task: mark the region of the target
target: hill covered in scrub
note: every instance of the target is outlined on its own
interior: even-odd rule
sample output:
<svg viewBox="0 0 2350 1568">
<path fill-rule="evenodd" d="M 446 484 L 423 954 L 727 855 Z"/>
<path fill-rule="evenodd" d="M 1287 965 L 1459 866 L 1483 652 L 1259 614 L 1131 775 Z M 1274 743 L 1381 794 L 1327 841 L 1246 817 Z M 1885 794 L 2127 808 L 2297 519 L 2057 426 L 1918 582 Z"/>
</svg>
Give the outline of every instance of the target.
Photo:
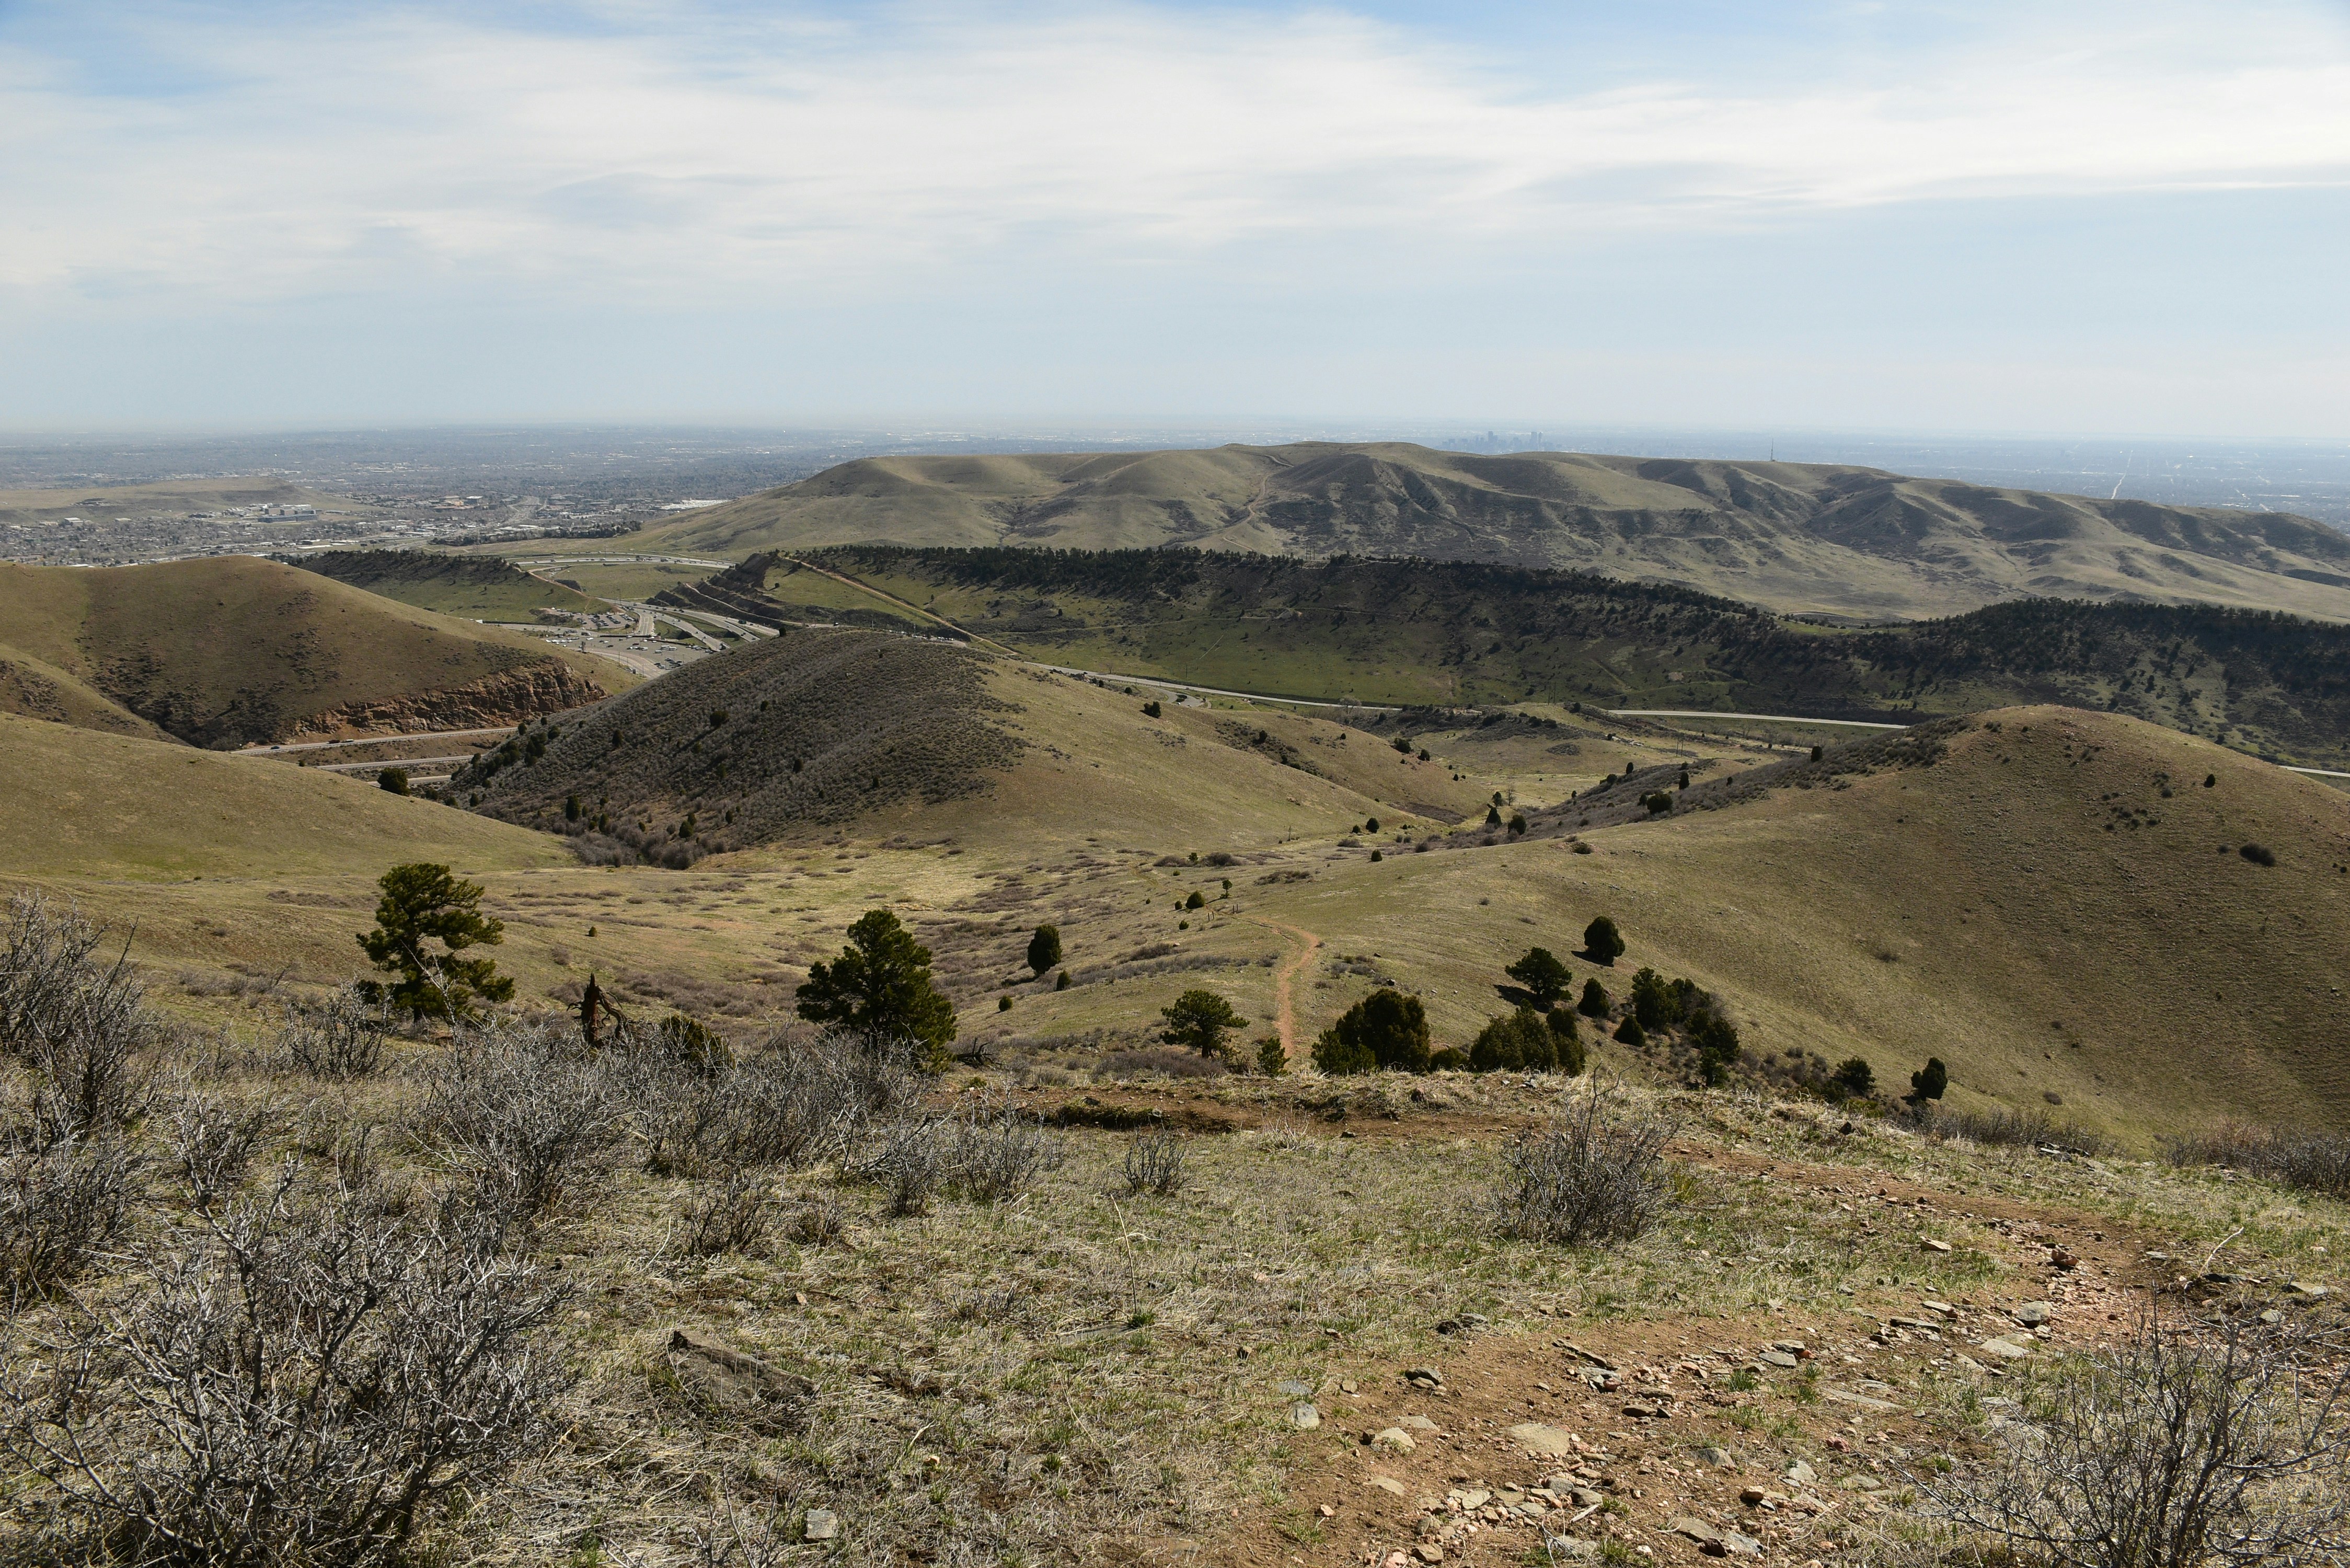
<svg viewBox="0 0 2350 1568">
<path fill-rule="evenodd" d="M 217 748 L 348 732 L 441 730 L 499 724 L 591 701 L 634 683 L 634 676 L 606 660 L 547 647 L 535 639 L 419 610 L 287 566 L 247 556 L 221 556 L 148 566 L 90 569 L 0 565 L 0 704 L 28 716 Z"/>
<path fill-rule="evenodd" d="M 285 563 L 413 607 L 474 619 L 526 621 L 541 607 L 590 613 L 609 607 L 588 595 L 537 577 L 500 557 L 456 556 L 410 550 L 337 550 L 282 558 Z"/>
<path fill-rule="evenodd" d="M 449 788 L 494 817 L 546 826 L 561 824 L 586 836 L 585 852 L 640 855 L 680 866 L 714 851 L 768 840 L 798 825 L 837 823 L 906 797 L 933 805 L 983 791 L 1024 749 L 1000 721 L 1009 706 L 985 690 L 984 657 L 955 645 L 869 633 L 792 632 L 725 655 L 700 660 L 618 699 L 519 734 L 452 776 Z"/>
<path fill-rule="evenodd" d="M 1401 443 L 1304 443 L 1146 452 L 864 458 L 647 532 L 642 545 L 727 556 L 860 544 L 1098 550 L 1176 545 L 1321 558 L 1360 555 L 1583 569 L 1619 578 L 1669 581 L 1787 611 L 1888 618 L 1946 615 L 2023 597 L 2230 605 L 2350 621 L 2350 536 L 2301 516 L 1991 488 L 1855 467 L 1535 452 L 1481 456 Z"/>
<path fill-rule="evenodd" d="M 1592 574 L 1491 566 L 1345 558 L 1318 562 L 1186 551 L 906 550 L 867 545 L 790 560 L 759 557 L 712 581 L 736 597 L 756 590 L 785 615 L 839 601 L 844 586 L 812 568 L 820 566 L 882 591 L 866 604 L 914 630 L 927 609 L 971 633 L 1050 662 L 1305 698 L 1434 706 L 1496 705 L 1534 700 L 1601 707 L 1744 711 L 1904 721 L 2022 702 L 2052 701 L 2137 717 L 2241 748 L 2330 766 L 2350 754 L 2350 629 L 2326 622 L 2217 607 L 2022 600 L 1916 625 L 1855 631 L 1790 621 L 1747 605 L 1665 585 L 1624 583 Z"/>
</svg>

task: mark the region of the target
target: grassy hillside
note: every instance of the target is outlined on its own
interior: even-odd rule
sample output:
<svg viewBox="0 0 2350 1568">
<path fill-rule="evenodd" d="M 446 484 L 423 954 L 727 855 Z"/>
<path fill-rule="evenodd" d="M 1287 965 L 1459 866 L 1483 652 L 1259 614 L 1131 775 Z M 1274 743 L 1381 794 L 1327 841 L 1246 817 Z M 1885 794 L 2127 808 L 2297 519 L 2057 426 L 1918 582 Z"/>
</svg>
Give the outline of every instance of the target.
<svg viewBox="0 0 2350 1568">
<path fill-rule="evenodd" d="M 94 571 L 0 565 L 0 660 L 29 673 L 0 683 L 0 697 L 23 712 L 124 730 L 140 722 L 199 745 L 224 746 L 349 731 L 453 728 L 512 721 L 586 702 L 633 683 L 628 672 L 588 655 L 549 649 L 534 639 L 408 607 L 305 571 L 250 557 L 222 557 Z"/>
<path fill-rule="evenodd" d="M 2054 701 L 2129 714 L 2282 759 L 2334 766 L 2350 754 L 2350 632 L 2328 623 L 2214 607 L 2026 600 L 1908 627 L 1854 632 L 1794 622 L 1685 589 L 1523 568 L 1357 559 L 1315 562 L 1184 552 L 910 551 L 865 546 L 808 557 L 899 600 L 868 598 L 867 612 L 842 607 L 843 584 L 795 562 L 756 558 L 711 585 L 761 592 L 785 616 L 863 614 L 913 628 L 923 607 L 984 639 L 1050 662 L 1305 698 L 1435 706 L 1548 701 L 1608 708 L 1721 709 L 1904 721 L 2022 701 Z"/>
<path fill-rule="evenodd" d="M 287 564 L 411 606 L 465 618 L 497 621 L 529 621 L 536 610 L 546 608 L 594 613 L 610 607 L 585 593 L 542 579 L 498 557 L 451 556 L 418 550 L 328 551 L 284 558 Z"/>
<path fill-rule="evenodd" d="M 877 458 L 845 463 L 805 481 L 692 514 L 638 536 L 643 546 L 733 556 L 867 543 L 964 547 L 999 545 L 1097 550 L 1170 545 L 1320 557 L 1368 555 L 1562 567 L 1679 583 L 1787 611 L 1897 618 L 1950 614 L 2022 596 L 2230 605 L 2350 620 L 2350 537 L 2303 517 L 1986 488 L 1858 468 L 1763 462 L 1696 462 L 1543 452 L 1483 457 L 1400 443 L 1294 445 L 1142 453 Z"/>
<path fill-rule="evenodd" d="M 1752 1050 L 1765 1058 L 1865 1056 L 1896 1087 L 1931 1054 L 1950 1064 L 1956 1104 L 1998 1102 L 2041 1108 L 2132 1133 L 2202 1123 L 2226 1112 L 2350 1127 L 2350 1064 L 2338 1046 L 2350 1018 L 2332 958 L 2350 938 L 2350 802 L 2314 783 L 2143 722 L 2036 707 L 1987 714 L 1958 723 L 1932 765 L 1820 772 L 1741 805 L 1586 834 L 1593 855 L 1554 838 L 1357 865 L 1284 892 L 1271 905 L 1339 951 L 1370 950 L 1398 981 L 1428 993 L 1440 1034 L 1461 1035 L 1494 1008 L 1498 961 L 1544 937 L 1563 954 L 1592 916 L 1607 912 L 1625 928 L 1632 950 L 1604 980 L 1617 992 L 1641 964 L 1691 976 L 1731 1000 Z M 1317 997 L 1300 1027 L 1313 1029 L 1356 994 L 1344 987 Z M 2246 844 L 2266 848 L 2273 866 L 2245 858 Z"/>
<path fill-rule="evenodd" d="M 1241 717 L 1164 702 L 1156 717 L 1143 711 L 1147 695 L 1035 671 L 954 644 L 857 631 L 798 631 L 687 667 L 622 698 L 518 736 L 453 777 L 451 787 L 499 817 L 551 827 L 567 826 L 567 802 L 577 797 L 584 815 L 567 825 L 590 857 L 687 864 L 702 856 L 856 821 L 879 835 L 901 820 L 927 833 L 950 817 L 982 834 L 996 820 L 1013 840 L 1044 833 L 1058 839 L 1176 827 L 1252 842 L 1331 830 L 1380 810 L 1452 821 L 1478 805 L 1483 794 L 1435 763 L 1409 759 L 1343 722 L 1276 712 Z"/>
<path fill-rule="evenodd" d="M 45 878 L 80 876 L 136 881 L 354 873 L 412 859 L 452 859 L 470 867 L 512 868 L 567 861 L 554 841 L 453 809 L 391 794 L 341 775 L 0 714 L 0 794 L 10 801 L 10 830 L 0 837 L 0 877 Z"/>
</svg>

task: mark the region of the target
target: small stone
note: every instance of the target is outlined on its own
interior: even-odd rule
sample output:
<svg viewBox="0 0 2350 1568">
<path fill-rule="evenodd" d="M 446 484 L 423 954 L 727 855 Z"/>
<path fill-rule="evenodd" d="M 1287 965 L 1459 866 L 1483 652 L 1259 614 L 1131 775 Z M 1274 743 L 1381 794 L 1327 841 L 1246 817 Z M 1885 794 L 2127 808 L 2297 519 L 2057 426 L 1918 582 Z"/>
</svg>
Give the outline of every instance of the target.
<svg viewBox="0 0 2350 1568">
<path fill-rule="evenodd" d="M 1773 1349 L 1762 1352 L 1758 1359 L 1766 1366 L 1788 1370 L 1796 1369 L 1800 1365 L 1799 1360 L 1794 1354 Z"/>
<path fill-rule="evenodd" d="M 1723 1532 L 1719 1543 L 1727 1556 L 1762 1556 L 1762 1545 L 1760 1541 L 1737 1532 Z"/>
<path fill-rule="evenodd" d="M 1544 1544 L 1549 1556 L 1555 1561 L 1596 1561 L 1599 1554 L 1598 1542 L 1570 1536 L 1552 1536 L 1545 1538 Z"/>
<path fill-rule="evenodd" d="M 1623 1415 L 1638 1419 L 1663 1419 L 1667 1412 L 1660 1407 L 1638 1404 L 1628 1404 L 1623 1407 Z"/>
<path fill-rule="evenodd" d="M 1473 1512 L 1482 1508 L 1492 1498 L 1489 1491 L 1480 1489 L 1471 1489 L 1457 1494 L 1461 1512 Z"/>
<path fill-rule="evenodd" d="M 2264 1311 L 2260 1314 L 2259 1322 L 2270 1326 L 2275 1326 L 2283 1324 L 2286 1320 L 2285 1314 L 2278 1309 L 2272 1308 Z"/>
<path fill-rule="evenodd" d="M 1605 1501 L 1605 1494 L 1588 1486 L 1578 1485 L 1571 1488 L 1571 1494 L 1576 1506 L 1583 1508 L 1597 1507 Z"/>
<path fill-rule="evenodd" d="M 1977 1348 L 1991 1355 L 2004 1360 L 2015 1360 L 2022 1358 L 2030 1354 L 2029 1346 L 2001 1337 L 1993 1337 L 1983 1341 Z"/>
<path fill-rule="evenodd" d="M 1427 1564 L 1441 1563 L 1444 1559 L 1443 1547 L 1439 1543 L 1431 1541 L 1419 1542 L 1413 1549 L 1413 1554 L 1419 1562 Z"/>
<path fill-rule="evenodd" d="M 1570 1434 L 1557 1428 L 1536 1422 L 1527 1422 L 1510 1427 L 1505 1434 L 1537 1457 L 1567 1458 L 1575 1454 L 1575 1440 Z"/>
<path fill-rule="evenodd" d="M 1438 1425 L 1431 1419 L 1423 1415 L 1409 1414 L 1399 1418 L 1396 1424 L 1410 1431 L 1434 1432 L 1439 1430 Z"/>
<path fill-rule="evenodd" d="M 1874 1477 L 1864 1473 L 1856 1472 L 1846 1477 L 1840 1484 L 1845 1490 L 1857 1491 L 1876 1491 L 1883 1489 L 1883 1482 Z"/>
<path fill-rule="evenodd" d="M 1728 1450 L 1714 1445 L 1703 1445 L 1694 1450 L 1696 1459 L 1702 1464 L 1718 1469 L 1737 1469 L 1737 1461 Z"/>
<path fill-rule="evenodd" d="M 1410 1453 L 1417 1446 L 1411 1438 L 1400 1428 L 1391 1427 L 1381 1430 L 1373 1436 L 1371 1447 L 1399 1453 Z"/>
<path fill-rule="evenodd" d="M 2324 1284 L 2296 1281 L 2288 1287 L 2295 1293 L 2308 1300 L 2322 1299 L 2330 1293 L 2330 1287 Z"/>
<path fill-rule="evenodd" d="M 2053 1317 L 2054 1309 L 2052 1303 L 2043 1301 L 2025 1303 L 2015 1308 L 2012 1315 L 2018 1323 L 2026 1328 L 2038 1328 L 2049 1323 Z"/>
<path fill-rule="evenodd" d="M 803 1524 L 803 1541 L 818 1542 L 836 1540 L 840 1534 L 840 1526 L 837 1514 L 829 1510 L 817 1509 L 809 1511 L 805 1517 Z"/>
<path fill-rule="evenodd" d="M 1318 1516 L 1324 1519 L 1328 1519 L 1336 1517 L 1336 1506 L 1326 1503 L 1319 1506 L 1316 1511 Z"/>
<path fill-rule="evenodd" d="M 1678 1515 L 1668 1521 L 1667 1529 L 1669 1533 L 1679 1534 L 1701 1544 L 1720 1542 L 1722 1534 L 1713 1527 L 1694 1516 Z"/>
<path fill-rule="evenodd" d="M 1276 1385 L 1277 1391 L 1284 1396 L 1298 1399 L 1309 1398 L 1315 1391 L 1312 1386 L 1299 1380 L 1284 1380 Z"/>
<path fill-rule="evenodd" d="M 1920 1302 L 1919 1305 L 1924 1309 L 1945 1317 L 1956 1316 L 1957 1309 L 1951 1304 L 1937 1301 L 1926 1300 Z"/>
<path fill-rule="evenodd" d="M 1442 1386 L 1444 1380 L 1440 1373 L 1433 1368 L 1420 1367 L 1407 1370 L 1404 1376 L 1408 1381 L 1427 1386 Z"/>
<path fill-rule="evenodd" d="M 1358 1386 L 1353 1379 L 1341 1379 L 1339 1386 L 1342 1394 L 1352 1395 L 1358 1393 Z"/>
<path fill-rule="evenodd" d="M 1316 1407 L 1309 1402 L 1300 1402 L 1294 1407 L 1291 1414 L 1294 1425 L 1301 1430 L 1311 1430 L 1318 1428 L 1321 1423 L 1321 1416 Z"/>
<path fill-rule="evenodd" d="M 1809 1486 L 1816 1480 L 1816 1473 L 1808 1463 L 1799 1459 L 1791 1462 L 1782 1473 L 1791 1484 L 1799 1487 Z"/>
<path fill-rule="evenodd" d="M 1871 1410 L 1891 1410 L 1896 1407 L 1891 1402 L 1846 1389 L 1828 1387 L 1821 1390 L 1824 1397 L 1833 1401 Z"/>
<path fill-rule="evenodd" d="M 1378 1488 L 1399 1498 L 1407 1496 L 1407 1490 L 1400 1481 L 1384 1475 L 1374 1474 L 1365 1478 L 1365 1484 Z"/>
<path fill-rule="evenodd" d="M 1952 1250 L 1951 1243 L 1929 1237 L 1921 1239 L 1921 1244 L 1925 1251 L 1939 1253 L 1950 1253 Z"/>
</svg>

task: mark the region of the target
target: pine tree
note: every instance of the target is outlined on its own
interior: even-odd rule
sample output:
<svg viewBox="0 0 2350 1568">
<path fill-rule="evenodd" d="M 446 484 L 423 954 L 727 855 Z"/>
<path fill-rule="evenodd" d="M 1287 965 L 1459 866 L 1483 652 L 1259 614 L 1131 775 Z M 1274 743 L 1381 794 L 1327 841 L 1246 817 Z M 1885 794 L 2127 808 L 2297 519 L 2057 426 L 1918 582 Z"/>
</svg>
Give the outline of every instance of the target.
<svg viewBox="0 0 2350 1568">
<path fill-rule="evenodd" d="M 1026 960 L 1032 972 L 1039 975 L 1063 962 L 1063 950 L 1057 927 L 1047 924 L 1037 928 L 1027 948 Z"/>
<path fill-rule="evenodd" d="M 1538 946 L 1530 949 L 1522 958 L 1505 968 L 1505 975 L 1520 983 L 1531 995 L 1536 1007 L 1546 1010 L 1564 993 L 1571 980 L 1571 975 L 1565 965 L 1546 949 Z"/>
<path fill-rule="evenodd" d="M 455 877 L 445 865 L 417 863 L 396 867 L 380 877 L 375 929 L 355 939 L 378 970 L 401 977 L 394 983 L 363 982 L 365 997 L 407 1010 L 415 1017 L 459 1018 L 470 1015 L 473 997 L 501 1003 L 512 998 L 514 980 L 497 975 L 494 960 L 457 956 L 467 948 L 503 942 L 503 923 L 478 912 L 484 888 Z"/>
<path fill-rule="evenodd" d="M 1615 960 L 1627 950 L 1625 941 L 1612 919 L 1604 915 L 1594 919 L 1585 931 L 1585 951 L 1593 961 L 1603 965 L 1612 967 Z"/>
<path fill-rule="evenodd" d="M 959 1026 L 951 1004 L 931 981 L 930 949 L 920 944 L 889 909 L 872 909 L 848 929 L 848 946 L 829 964 L 818 961 L 795 993 L 798 1015 L 807 1021 L 847 1028 L 875 1043 L 899 1040 L 913 1042 L 922 1064 L 934 1071 L 943 1067 Z"/>
<path fill-rule="evenodd" d="M 1175 1002 L 1160 1011 L 1166 1027 L 1160 1037 L 1165 1044 L 1193 1049 L 1205 1057 L 1222 1054 L 1224 1034 L 1244 1026 L 1246 1020 L 1219 993 L 1201 988 L 1184 992 Z"/>
</svg>

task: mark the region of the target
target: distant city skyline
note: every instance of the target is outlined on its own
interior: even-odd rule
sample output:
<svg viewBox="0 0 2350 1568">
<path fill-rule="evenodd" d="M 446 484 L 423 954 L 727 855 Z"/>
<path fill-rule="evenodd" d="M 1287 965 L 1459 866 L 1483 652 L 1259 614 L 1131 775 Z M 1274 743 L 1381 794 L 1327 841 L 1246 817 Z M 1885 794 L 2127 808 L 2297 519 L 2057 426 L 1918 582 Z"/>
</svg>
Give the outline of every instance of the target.
<svg viewBox="0 0 2350 1568">
<path fill-rule="evenodd" d="M 667 5 L 506 0 L 321 8 L 295 0 L 128 0 L 103 7 L 0 0 L 1 431 L 279 430 L 554 421 L 905 428 L 1490 429 L 1510 409 L 1520 429 L 1883 432 L 1889 438 L 2350 438 L 2350 327 L 2339 278 L 2350 235 L 2350 14 L 2342 0 L 2014 3 L 1558 4 Z"/>
</svg>

